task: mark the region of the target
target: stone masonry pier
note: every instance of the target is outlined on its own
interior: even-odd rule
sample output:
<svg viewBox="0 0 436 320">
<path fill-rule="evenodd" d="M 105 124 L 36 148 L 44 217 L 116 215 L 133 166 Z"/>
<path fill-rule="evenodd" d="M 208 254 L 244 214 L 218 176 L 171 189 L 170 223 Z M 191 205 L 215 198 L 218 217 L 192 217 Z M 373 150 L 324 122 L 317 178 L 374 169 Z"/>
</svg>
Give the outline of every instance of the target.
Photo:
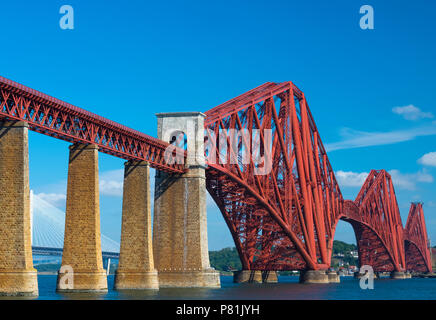
<svg viewBox="0 0 436 320">
<path fill-rule="evenodd" d="M 173 134 L 182 132 L 186 135 L 188 155 L 186 166 L 190 171 L 180 175 L 171 175 L 157 171 L 155 183 L 155 193 L 153 239 L 154 258 L 159 275 L 159 287 L 220 287 L 219 273 L 210 267 L 207 234 L 206 198 L 205 175 L 204 142 L 204 114 L 197 112 L 191 113 L 172 113 L 158 114 L 158 138 L 165 141 L 171 141 Z"/>
<path fill-rule="evenodd" d="M 122 225 L 120 251 L 120 258 L 115 283 L 115 289 L 158 289 L 159 285 L 158 278 L 158 274 L 154 267 L 153 251 L 152 246 L 151 217 L 150 172 L 149 164 L 146 162 L 130 161 L 125 163 L 123 194 Z"/>
<path fill-rule="evenodd" d="M 0 295 L 23 296 L 38 296 L 37 273 L 33 267 L 31 241 L 30 202 L 29 177 L 28 136 L 28 126 L 26 122 L 6 121 L 0 123 L 0 249 Z"/>
<path fill-rule="evenodd" d="M 65 226 L 64 246 L 61 269 L 58 276 L 57 290 L 63 292 L 107 292 L 107 281 L 106 272 L 103 268 L 101 246 L 100 223 L 99 185 L 98 172 L 98 147 L 94 145 L 74 144 L 70 146 L 68 173 L 67 196 Z M 72 272 L 74 281 L 69 280 Z"/>
</svg>

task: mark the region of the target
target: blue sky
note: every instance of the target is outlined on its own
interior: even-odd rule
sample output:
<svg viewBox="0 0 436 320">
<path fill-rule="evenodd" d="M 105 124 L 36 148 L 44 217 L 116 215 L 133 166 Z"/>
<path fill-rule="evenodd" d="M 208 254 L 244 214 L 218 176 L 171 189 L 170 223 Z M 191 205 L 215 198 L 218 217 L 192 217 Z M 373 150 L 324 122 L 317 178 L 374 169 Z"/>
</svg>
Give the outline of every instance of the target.
<svg viewBox="0 0 436 320">
<path fill-rule="evenodd" d="M 436 242 L 436 161 L 431 152 L 436 152 L 436 108 L 434 96 L 436 89 L 436 35 L 435 2 L 422 0 L 410 1 L 178 1 L 48 1 L 40 2 L 19 0 L 0 3 L 2 39 L 0 55 L 0 71 L 1 75 L 148 134 L 156 136 L 156 112 L 204 111 L 265 82 L 293 81 L 305 94 L 345 197 L 354 199 L 366 174 L 372 169 L 386 169 L 392 173 L 404 225 L 410 201 L 423 200 L 429 235 Z M 30 172 L 31 186 L 35 192 L 63 209 L 67 172 L 68 144 L 33 132 L 30 136 Z M 123 161 L 100 153 L 101 189 L 101 218 L 102 232 L 114 239 L 119 240 L 121 224 L 121 173 Z M 232 245 L 232 239 L 220 214 L 213 204 L 208 204 L 209 248 L 216 249 Z M 59 8 L 66 3 L 74 8 L 74 30 L 62 30 L 59 26 Z M 364 3 L 374 7 L 375 30 L 361 30 L 359 9 Z M 354 241 L 352 229 L 345 223 L 340 223 L 335 239 Z"/>
</svg>

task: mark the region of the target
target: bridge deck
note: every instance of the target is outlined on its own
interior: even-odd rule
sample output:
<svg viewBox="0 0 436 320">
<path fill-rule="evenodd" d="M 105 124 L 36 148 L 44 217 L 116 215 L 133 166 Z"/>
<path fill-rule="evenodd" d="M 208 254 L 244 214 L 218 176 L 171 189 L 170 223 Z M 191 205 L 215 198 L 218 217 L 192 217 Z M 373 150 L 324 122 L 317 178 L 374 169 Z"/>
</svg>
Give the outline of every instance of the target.
<svg viewBox="0 0 436 320">
<path fill-rule="evenodd" d="M 32 246 L 32 251 L 33 255 L 37 255 L 58 256 L 62 256 L 63 250 L 62 248 L 56 248 L 40 247 Z M 119 259 L 119 253 L 113 252 L 108 252 L 102 251 L 102 254 L 103 258 Z"/>
<path fill-rule="evenodd" d="M 31 130 L 60 139 L 75 143 L 87 143 L 99 145 L 99 151 L 129 160 L 148 161 L 152 167 L 163 171 L 175 173 L 181 173 L 185 171 L 183 164 L 168 164 L 165 160 L 165 151 L 169 144 L 165 142 L 102 117 L 40 92 L 0 76 L 0 118 L 24 121 L 28 123 Z"/>
</svg>

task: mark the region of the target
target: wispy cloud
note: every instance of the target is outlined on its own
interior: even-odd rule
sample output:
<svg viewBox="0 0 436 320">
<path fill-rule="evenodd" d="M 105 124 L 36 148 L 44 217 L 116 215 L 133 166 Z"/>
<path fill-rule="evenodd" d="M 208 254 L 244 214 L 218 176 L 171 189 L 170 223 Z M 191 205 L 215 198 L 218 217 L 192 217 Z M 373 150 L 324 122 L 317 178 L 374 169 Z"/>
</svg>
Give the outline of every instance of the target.
<svg viewBox="0 0 436 320">
<path fill-rule="evenodd" d="M 61 208 L 59 207 L 64 207 L 66 202 L 66 197 L 65 193 L 39 193 L 34 195 L 45 201 L 56 207 Z"/>
<path fill-rule="evenodd" d="M 398 170 L 394 169 L 387 172 L 390 174 L 395 188 L 399 189 L 410 190 L 415 190 L 418 183 L 432 183 L 434 180 L 433 176 L 424 170 L 413 173 L 403 173 Z M 341 188 L 344 187 L 362 187 L 368 175 L 368 172 L 360 172 L 344 171 L 340 170 L 335 172 L 335 176 Z"/>
<path fill-rule="evenodd" d="M 101 195 L 112 196 L 122 197 L 123 192 L 123 188 L 124 170 L 119 168 L 118 170 L 113 170 L 100 173 L 99 180 L 99 189 Z"/>
<path fill-rule="evenodd" d="M 99 187 L 100 195 L 106 196 L 117 197 L 122 197 L 123 191 L 124 169 L 115 170 L 103 171 L 99 173 Z M 49 203 L 54 206 L 60 208 L 64 208 L 66 203 L 66 189 L 67 181 L 61 181 L 54 184 L 39 186 L 34 189 L 43 190 L 44 192 L 35 193 L 35 195 Z M 154 179 L 150 179 L 152 184 L 154 183 Z"/>
<path fill-rule="evenodd" d="M 368 173 L 366 172 L 358 173 L 350 171 L 344 171 L 340 170 L 335 172 L 335 177 L 336 177 L 340 187 L 361 187 L 363 184 L 368 175 Z"/>
<path fill-rule="evenodd" d="M 405 119 L 408 120 L 414 121 L 422 119 L 430 119 L 434 118 L 434 115 L 430 112 L 424 112 L 420 109 L 417 107 L 413 105 L 406 105 L 408 106 L 396 107 L 392 108 L 392 112 L 401 116 Z"/>
<path fill-rule="evenodd" d="M 122 197 L 123 195 L 124 171 L 124 169 L 116 169 L 118 170 L 113 170 L 101 172 L 99 176 L 99 190 L 101 195 L 108 196 Z M 153 196 L 154 192 L 154 185 L 155 171 L 150 169 L 150 179 L 149 179 L 151 195 Z"/>
<path fill-rule="evenodd" d="M 435 166 L 436 168 L 436 152 L 430 152 L 425 154 L 420 158 L 419 158 L 417 162 L 423 165 L 431 166 Z"/>
<path fill-rule="evenodd" d="M 412 140 L 418 137 L 423 136 L 436 135 L 436 126 L 429 126 L 412 128 L 405 130 L 400 130 L 384 132 L 371 132 L 359 131 L 348 128 L 343 128 L 340 133 L 344 140 L 332 143 L 327 143 L 325 146 L 326 150 L 331 152 L 336 150 L 356 148 L 381 145 L 393 144 Z"/>
<path fill-rule="evenodd" d="M 433 176 L 429 174 L 425 171 L 419 171 L 415 173 L 402 173 L 398 170 L 393 169 L 389 171 L 390 176 L 391 175 L 393 183 L 396 188 L 408 190 L 415 190 L 417 183 L 431 183 L 434 181 Z"/>
</svg>

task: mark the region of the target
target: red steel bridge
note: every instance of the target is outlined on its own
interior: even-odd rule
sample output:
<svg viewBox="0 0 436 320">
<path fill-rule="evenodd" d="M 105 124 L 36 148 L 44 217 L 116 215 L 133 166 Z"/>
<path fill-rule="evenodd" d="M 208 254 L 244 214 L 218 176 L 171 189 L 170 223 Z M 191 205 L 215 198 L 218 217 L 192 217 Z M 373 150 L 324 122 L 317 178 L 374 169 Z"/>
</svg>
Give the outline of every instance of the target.
<svg viewBox="0 0 436 320">
<path fill-rule="evenodd" d="M 351 224 L 355 232 L 359 255 L 360 265 L 372 265 L 375 271 L 401 271 L 431 272 L 431 261 L 422 205 L 418 203 L 412 204 L 405 229 L 403 227 L 391 177 L 385 170 L 372 170 L 355 200 L 344 200 L 304 94 L 291 82 L 276 83 L 268 82 L 206 112 L 205 133 L 225 134 L 232 130 L 259 130 L 260 153 L 264 156 L 268 154 L 272 160 L 272 170 L 262 175 L 254 174 L 260 165 L 253 162 L 245 163 L 241 157 L 237 157 L 237 163 L 209 163 L 206 172 L 206 183 L 207 189 L 219 207 L 233 238 L 245 270 L 323 270 L 330 267 L 334 235 L 338 220 L 344 220 Z M 148 161 L 153 168 L 173 174 L 180 174 L 186 171 L 185 165 L 166 161 L 165 154 L 168 143 L 136 131 L 0 76 L 0 119 L 27 121 L 30 130 L 74 143 L 94 144 L 99 147 L 99 151 L 125 159 Z M 218 158 L 230 158 L 235 150 L 226 147 L 231 143 L 229 136 L 224 145 L 212 140 L 213 151 Z M 238 152 L 255 142 L 250 134 L 247 142 L 242 140 L 237 144 Z M 273 133 L 268 140 L 262 132 L 267 128 Z"/>
</svg>

